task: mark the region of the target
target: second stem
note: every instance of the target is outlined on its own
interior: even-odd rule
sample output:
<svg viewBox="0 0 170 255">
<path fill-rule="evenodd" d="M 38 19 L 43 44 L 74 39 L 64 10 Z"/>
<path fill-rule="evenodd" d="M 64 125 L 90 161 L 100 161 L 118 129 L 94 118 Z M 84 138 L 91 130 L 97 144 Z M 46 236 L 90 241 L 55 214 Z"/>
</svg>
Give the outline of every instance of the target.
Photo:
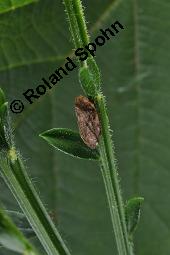
<svg viewBox="0 0 170 255">
<path fill-rule="evenodd" d="M 131 245 L 128 239 L 128 235 L 126 225 L 125 218 L 124 205 L 119 184 L 118 175 L 116 167 L 113 146 L 109 128 L 109 122 L 106 109 L 105 101 L 103 95 L 99 94 L 96 99 L 97 106 L 100 117 L 102 132 L 99 147 L 101 158 L 101 165 L 102 165 L 101 169 L 104 181 L 106 192 L 110 210 L 111 215 L 111 219 L 113 224 L 118 251 L 120 255 L 133 255 L 133 250 Z"/>
</svg>

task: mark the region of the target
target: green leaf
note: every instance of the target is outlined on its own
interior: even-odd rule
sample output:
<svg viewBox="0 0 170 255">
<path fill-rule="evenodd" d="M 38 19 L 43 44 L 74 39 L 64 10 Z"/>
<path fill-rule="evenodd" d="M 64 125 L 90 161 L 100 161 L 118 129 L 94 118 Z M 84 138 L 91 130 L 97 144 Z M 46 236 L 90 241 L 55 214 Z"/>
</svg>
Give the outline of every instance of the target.
<svg viewBox="0 0 170 255">
<path fill-rule="evenodd" d="M 141 204 L 143 203 L 144 199 L 145 198 L 139 197 L 135 197 L 128 200 L 125 208 L 126 220 L 128 233 L 131 238 L 136 229 L 140 219 Z"/>
<path fill-rule="evenodd" d="M 8 108 L 8 102 L 6 102 L 0 106 L 0 150 L 7 150 L 13 146 L 13 136 L 10 123 L 10 120 Z"/>
<path fill-rule="evenodd" d="M 105 193 L 99 168 L 96 162 L 68 157 L 62 153 L 58 153 L 49 146 L 37 136 L 43 130 L 48 130 L 54 127 L 68 127 L 73 130 L 77 129 L 76 119 L 74 113 L 74 98 L 82 93 L 78 78 L 78 68 L 59 81 L 48 93 L 37 100 L 31 105 L 23 98 L 23 93 L 30 88 L 35 90 L 38 85 L 42 84 L 41 77 L 47 78 L 59 67 L 65 65 L 65 58 L 72 53 L 73 46 L 62 1 L 56 0 L 42 0 L 35 4 L 31 4 L 10 12 L 0 15 L 1 30 L 0 35 L 0 82 L 10 104 L 14 99 L 22 99 L 25 105 L 25 109 L 22 114 L 15 114 L 11 113 L 16 131 L 17 146 L 24 158 L 30 175 L 46 206 L 54 212 L 56 222 L 60 227 L 63 236 L 74 255 L 99 255 L 116 253 L 108 208 L 105 198 Z M 170 0 L 152 1 L 145 0 L 141 1 L 84 0 L 85 12 L 92 37 L 91 41 L 95 39 L 101 29 L 106 29 L 117 20 L 126 28 L 120 32 L 96 50 L 96 60 L 101 70 L 102 78 L 102 87 L 106 96 L 118 163 L 121 183 L 125 200 L 137 193 L 146 199 L 143 205 L 141 221 L 135 235 L 135 250 L 138 255 L 148 254 L 161 255 L 169 255 L 170 247 L 169 239 L 170 235 L 170 194 L 169 190 L 170 160 L 169 152 L 170 144 L 169 125 L 170 113 L 170 78 L 169 74 L 170 42 L 169 30 L 170 20 Z M 0 187 L 0 195 L 8 209 L 18 210 L 15 200 L 1 180 Z M 3 250 L 0 254 L 5 255 L 12 254 Z"/>
<path fill-rule="evenodd" d="M 4 210 L 0 209 L 0 244 L 4 247 L 10 250 L 23 254 L 31 254 L 31 247 L 27 240 L 26 240 L 22 234 L 13 223 L 9 217 L 7 215 Z"/>
<path fill-rule="evenodd" d="M 13 1 L 5 0 L 0 0 L 0 14 L 3 13 L 11 11 L 13 11 L 18 8 L 29 4 L 33 2 L 37 2 L 39 0 L 11 0 Z"/>
<path fill-rule="evenodd" d="M 35 234 L 27 219 L 23 213 L 16 211 L 14 211 L 6 210 L 6 212 L 9 216 L 20 231 L 28 238 L 36 237 L 35 236 Z"/>
<path fill-rule="evenodd" d="M 100 90 L 100 86 L 101 82 L 100 73 L 97 66 L 95 61 L 92 60 L 94 59 L 87 59 L 88 66 L 81 67 L 79 71 L 79 76 L 80 82 L 84 91 L 88 96 L 95 97 L 96 95 Z M 94 85 L 95 82 L 95 87 Z"/>
<path fill-rule="evenodd" d="M 5 96 L 3 91 L 0 87 L 0 108 L 5 102 Z"/>
<path fill-rule="evenodd" d="M 65 153 L 75 157 L 86 159 L 95 159 L 95 160 L 99 159 L 99 154 L 97 150 L 90 149 L 90 148 L 85 145 L 80 136 L 79 133 L 73 131 L 69 129 L 63 128 L 56 128 L 49 130 L 42 133 L 40 136 L 41 137 L 44 139 L 51 145 L 57 149 Z"/>
</svg>

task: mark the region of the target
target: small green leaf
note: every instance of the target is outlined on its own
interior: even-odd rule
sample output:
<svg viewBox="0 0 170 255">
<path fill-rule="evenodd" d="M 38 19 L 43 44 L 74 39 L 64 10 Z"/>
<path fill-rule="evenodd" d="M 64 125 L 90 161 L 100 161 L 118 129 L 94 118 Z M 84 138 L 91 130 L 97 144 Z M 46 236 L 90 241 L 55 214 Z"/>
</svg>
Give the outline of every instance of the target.
<svg viewBox="0 0 170 255">
<path fill-rule="evenodd" d="M 3 124 L 7 121 L 8 117 L 8 102 L 3 103 L 0 107 L 0 119 L 2 124 Z"/>
<path fill-rule="evenodd" d="M 39 135 L 41 137 L 46 140 L 49 144 L 61 151 L 62 151 L 67 154 L 77 157 L 85 159 L 91 159 L 96 160 L 99 158 L 99 154 L 97 150 L 95 149 L 91 149 L 85 145 L 80 136 L 79 133 L 73 131 L 68 129 L 62 128 L 56 128 L 49 130 Z"/>
<path fill-rule="evenodd" d="M 28 241 L 27 241 L 23 235 L 17 228 L 6 213 L 1 207 L 0 209 L 0 244 L 4 247 L 10 250 L 23 254 L 23 253 L 28 254 L 33 254 L 32 252 L 32 248 Z"/>
<path fill-rule="evenodd" d="M 26 217 L 23 213 L 15 211 L 7 210 L 6 211 L 6 212 L 12 220 L 19 230 L 23 233 L 25 237 L 30 238 L 37 236 L 35 234 L 35 233 L 29 223 Z"/>
<path fill-rule="evenodd" d="M 100 89 L 101 80 L 100 73 L 98 67 L 93 59 L 88 59 L 87 62 L 87 66 L 84 66 L 80 68 L 79 73 L 79 79 L 82 87 L 86 95 L 93 97 L 94 97 L 99 93 Z"/>
<path fill-rule="evenodd" d="M 0 87 L 0 108 L 2 104 L 3 105 L 5 102 L 5 95 L 2 89 Z"/>
<path fill-rule="evenodd" d="M 0 150 L 3 149 L 9 149 L 13 144 L 13 138 L 12 131 L 10 125 L 10 119 L 8 109 L 8 102 L 6 102 L 0 106 Z"/>
<path fill-rule="evenodd" d="M 125 207 L 126 221 L 128 233 L 131 238 L 136 229 L 140 219 L 140 214 L 141 206 L 142 202 L 143 204 L 144 198 L 140 197 L 136 197 L 129 199 Z"/>
</svg>

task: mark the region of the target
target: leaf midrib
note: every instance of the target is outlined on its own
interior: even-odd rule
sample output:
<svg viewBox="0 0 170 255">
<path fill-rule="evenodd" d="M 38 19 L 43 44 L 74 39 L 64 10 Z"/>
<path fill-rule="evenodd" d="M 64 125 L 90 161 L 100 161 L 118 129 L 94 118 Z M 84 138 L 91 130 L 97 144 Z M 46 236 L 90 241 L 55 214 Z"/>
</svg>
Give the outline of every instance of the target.
<svg viewBox="0 0 170 255">
<path fill-rule="evenodd" d="M 135 88 L 136 92 L 136 124 L 136 135 L 135 133 L 136 141 L 135 140 L 136 151 L 135 164 L 136 166 L 134 170 L 133 190 L 134 194 L 139 194 L 139 187 L 140 169 L 140 148 L 141 128 L 140 124 L 141 114 L 141 108 L 140 101 L 141 83 L 140 85 L 141 79 L 139 82 L 138 76 L 139 78 L 141 67 L 140 53 L 139 40 L 139 25 L 138 14 L 139 8 L 138 4 L 139 4 L 138 0 L 133 0 L 133 5 L 134 25 L 134 75 L 136 78 L 136 84 Z"/>
</svg>

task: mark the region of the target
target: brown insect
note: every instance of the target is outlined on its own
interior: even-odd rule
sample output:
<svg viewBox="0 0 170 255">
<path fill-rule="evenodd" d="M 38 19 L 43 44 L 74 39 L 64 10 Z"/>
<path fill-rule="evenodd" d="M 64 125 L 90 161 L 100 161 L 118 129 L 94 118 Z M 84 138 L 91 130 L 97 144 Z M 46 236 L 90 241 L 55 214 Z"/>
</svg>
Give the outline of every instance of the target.
<svg viewBox="0 0 170 255">
<path fill-rule="evenodd" d="M 79 129 L 80 135 L 85 144 L 92 149 L 95 149 L 98 143 L 98 140 L 100 135 L 100 131 L 101 131 L 99 119 L 98 114 L 95 107 L 93 102 L 92 102 L 87 98 L 83 96 L 77 96 L 75 100 L 75 110 L 78 122 Z"/>
</svg>

